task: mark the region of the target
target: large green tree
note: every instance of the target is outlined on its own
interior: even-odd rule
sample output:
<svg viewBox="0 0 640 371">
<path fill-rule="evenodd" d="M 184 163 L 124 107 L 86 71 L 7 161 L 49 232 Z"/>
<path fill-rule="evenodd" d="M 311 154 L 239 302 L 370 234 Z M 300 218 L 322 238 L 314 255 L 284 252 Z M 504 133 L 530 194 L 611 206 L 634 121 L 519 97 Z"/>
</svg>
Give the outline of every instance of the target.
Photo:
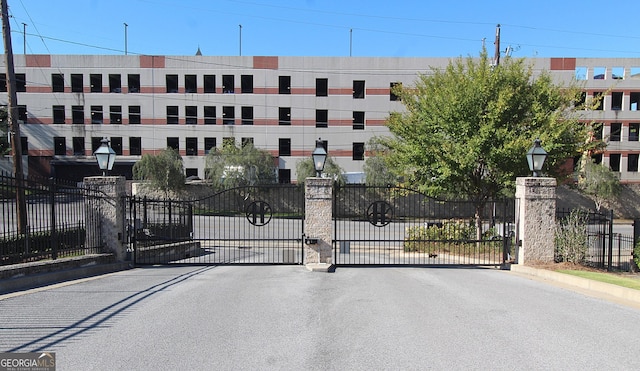
<svg viewBox="0 0 640 371">
<path fill-rule="evenodd" d="M 144 154 L 140 160 L 133 166 L 133 175 L 134 179 L 143 180 L 147 181 L 153 188 L 164 191 L 166 197 L 170 191 L 179 191 L 183 189 L 185 185 L 185 178 L 182 158 L 178 152 L 172 148 L 166 148 L 156 155 Z"/>
<path fill-rule="evenodd" d="M 207 178 L 215 189 L 223 189 L 246 185 L 263 184 L 272 184 L 277 182 L 277 167 L 274 157 L 267 151 L 256 148 L 251 144 L 245 144 L 239 147 L 234 144 L 226 143 L 222 149 L 215 149 L 210 151 L 205 160 L 205 173 Z"/>
<path fill-rule="evenodd" d="M 445 69 L 432 68 L 429 72 L 419 76 L 414 87 L 399 87 L 394 91 L 401 99 L 406 109 L 403 113 L 392 113 L 386 122 L 393 136 L 382 142 L 389 148 L 387 160 L 391 168 L 404 177 L 405 182 L 432 196 L 465 197 L 475 202 L 476 218 L 479 223 L 482 209 L 488 200 L 506 194 L 512 194 L 516 177 L 530 175 L 525 156 L 535 138 L 540 138 L 549 155 L 544 172 L 558 177 L 572 173 L 571 169 L 563 174 L 561 165 L 569 159 L 581 154 L 587 144 L 587 127 L 579 121 L 579 116 L 573 107 L 580 90 L 577 86 L 557 86 L 547 71 L 537 71 L 522 59 L 506 58 L 499 66 L 494 66 L 484 50 L 477 58 L 469 57 L 452 60 Z"/>
<path fill-rule="evenodd" d="M 306 178 L 313 177 L 317 175 L 313 161 L 311 157 L 308 157 L 297 162 L 296 166 L 297 180 L 298 184 L 304 184 Z M 324 177 L 332 178 L 339 184 L 346 184 L 346 177 L 343 175 L 344 171 L 334 160 L 331 156 L 327 156 L 324 169 L 322 173 Z"/>
</svg>

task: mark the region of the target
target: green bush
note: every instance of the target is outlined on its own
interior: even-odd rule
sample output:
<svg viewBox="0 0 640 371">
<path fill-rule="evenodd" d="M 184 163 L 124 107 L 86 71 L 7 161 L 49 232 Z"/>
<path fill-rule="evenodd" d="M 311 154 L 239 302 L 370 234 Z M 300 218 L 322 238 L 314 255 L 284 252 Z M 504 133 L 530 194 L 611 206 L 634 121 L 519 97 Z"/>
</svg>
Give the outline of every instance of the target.
<svg viewBox="0 0 640 371">
<path fill-rule="evenodd" d="M 473 240 L 475 233 L 475 227 L 463 221 L 448 221 L 441 224 L 443 225 L 419 226 L 411 227 L 407 228 L 407 236 L 404 242 L 404 252 L 419 252 L 432 253 L 439 250 L 446 249 L 447 245 L 452 242 L 464 243 L 466 241 Z"/>
<path fill-rule="evenodd" d="M 634 246 L 633 255 L 633 260 L 636 266 L 636 269 L 640 269 L 640 241 Z"/>
<path fill-rule="evenodd" d="M 568 262 L 580 264 L 585 264 L 588 251 L 588 233 L 587 235 L 588 216 L 587 212 L 579 210 L 572 210 L 566 218 L 560 220 L 556 227 L 555 236 L 555 262 Z"/>
</svg>

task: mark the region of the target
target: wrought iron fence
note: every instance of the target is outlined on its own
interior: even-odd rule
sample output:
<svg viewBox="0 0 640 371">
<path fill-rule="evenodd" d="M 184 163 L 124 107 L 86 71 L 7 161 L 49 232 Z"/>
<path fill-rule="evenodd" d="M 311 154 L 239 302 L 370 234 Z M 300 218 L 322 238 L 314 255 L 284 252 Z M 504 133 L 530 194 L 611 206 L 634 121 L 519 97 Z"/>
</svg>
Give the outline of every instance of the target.
<svg viewBox="0 0 640 371">
<path fill-rule="evenodd" d="M 94 190 L 87 189 L 74 183 L 53 179 L 28 178 L 21 180 L 3 172 L 0 176 L 0 265 L 4 265 L 96 253 L 102 251 L 102 242 L 98 223 L 90 223 L 97 229 L 88 234 L 85 213 L 87 207 L 98 209 L 103 207 L 105 196 Z M 18 206 L 19 193 L 23 194 L 24 208 Z"/>
</svg>

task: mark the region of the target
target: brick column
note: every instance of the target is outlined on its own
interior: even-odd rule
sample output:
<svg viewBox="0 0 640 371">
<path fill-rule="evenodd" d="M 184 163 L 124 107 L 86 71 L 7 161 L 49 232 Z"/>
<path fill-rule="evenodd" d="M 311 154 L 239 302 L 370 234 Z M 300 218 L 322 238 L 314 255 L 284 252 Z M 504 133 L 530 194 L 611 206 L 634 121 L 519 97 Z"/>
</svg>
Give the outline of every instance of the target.
<svg viewBox="0 0 640 371">
<path fill-rule="evenodd" d="M 85 217 L 87 233 L 87 241 L 95 241 L 94 236 L 89 235 L 98 230 L 101 236 L 101 241 L 106 251 L 115 253 L 117 261 L 126 261 L 126 249 L 123 241 L 125 237 L 124 222 L 124 213 L 122 201 L 122 197 L 126 195 L 125 178 L 121 176 L 97 176 L 84 178 L 85 187 L 92 191 L 99 191 L 104 194 L 104 198 L 96 199 L 90 198 L 85 201 Z"/>
<path fill-rule="evenodd" d="M 516 178 L 516 224 L 518 228 L 518 237 L 520 244 L 517 254 L 517 264 L 529 265 L 538 262 L 548 263 L 554 261 L 554 255 L 555 245 L 554 238 L 556 222 L 556 178 L 530 177 Z"/>
<path fill-rule="evenodd" d="M 305 218 L 304 222 L 305 240 L 304 264 L 311 270 L 325 271 L 330 269 L 333 264 L 332 243 L 332 204 L 333 202 L 332 191 L 333 180 L 321 178 L 307 178 L 305 181 Z"/>
</svg>

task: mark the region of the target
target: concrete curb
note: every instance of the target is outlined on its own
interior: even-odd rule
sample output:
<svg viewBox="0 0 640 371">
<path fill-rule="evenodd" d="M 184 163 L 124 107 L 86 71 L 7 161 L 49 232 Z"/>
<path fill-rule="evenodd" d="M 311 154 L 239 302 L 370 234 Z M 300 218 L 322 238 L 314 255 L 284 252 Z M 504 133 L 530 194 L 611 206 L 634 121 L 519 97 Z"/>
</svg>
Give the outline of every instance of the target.
<svg viewBox="0 0 640 371">
<path fill-rule="evenodd" d="M 607 283 L 591 280 L 584 278 L 556 272 L 548 270 L 513 264 L 510 268 L 511 272 L 537 277 L 541 279 L 551 281 L 595 294 L 600 294 L 594 296 L 608 296 L 629 302 L 634 304 L 640 306 L 640 290 L 631 289 Z"/>
</svg>

